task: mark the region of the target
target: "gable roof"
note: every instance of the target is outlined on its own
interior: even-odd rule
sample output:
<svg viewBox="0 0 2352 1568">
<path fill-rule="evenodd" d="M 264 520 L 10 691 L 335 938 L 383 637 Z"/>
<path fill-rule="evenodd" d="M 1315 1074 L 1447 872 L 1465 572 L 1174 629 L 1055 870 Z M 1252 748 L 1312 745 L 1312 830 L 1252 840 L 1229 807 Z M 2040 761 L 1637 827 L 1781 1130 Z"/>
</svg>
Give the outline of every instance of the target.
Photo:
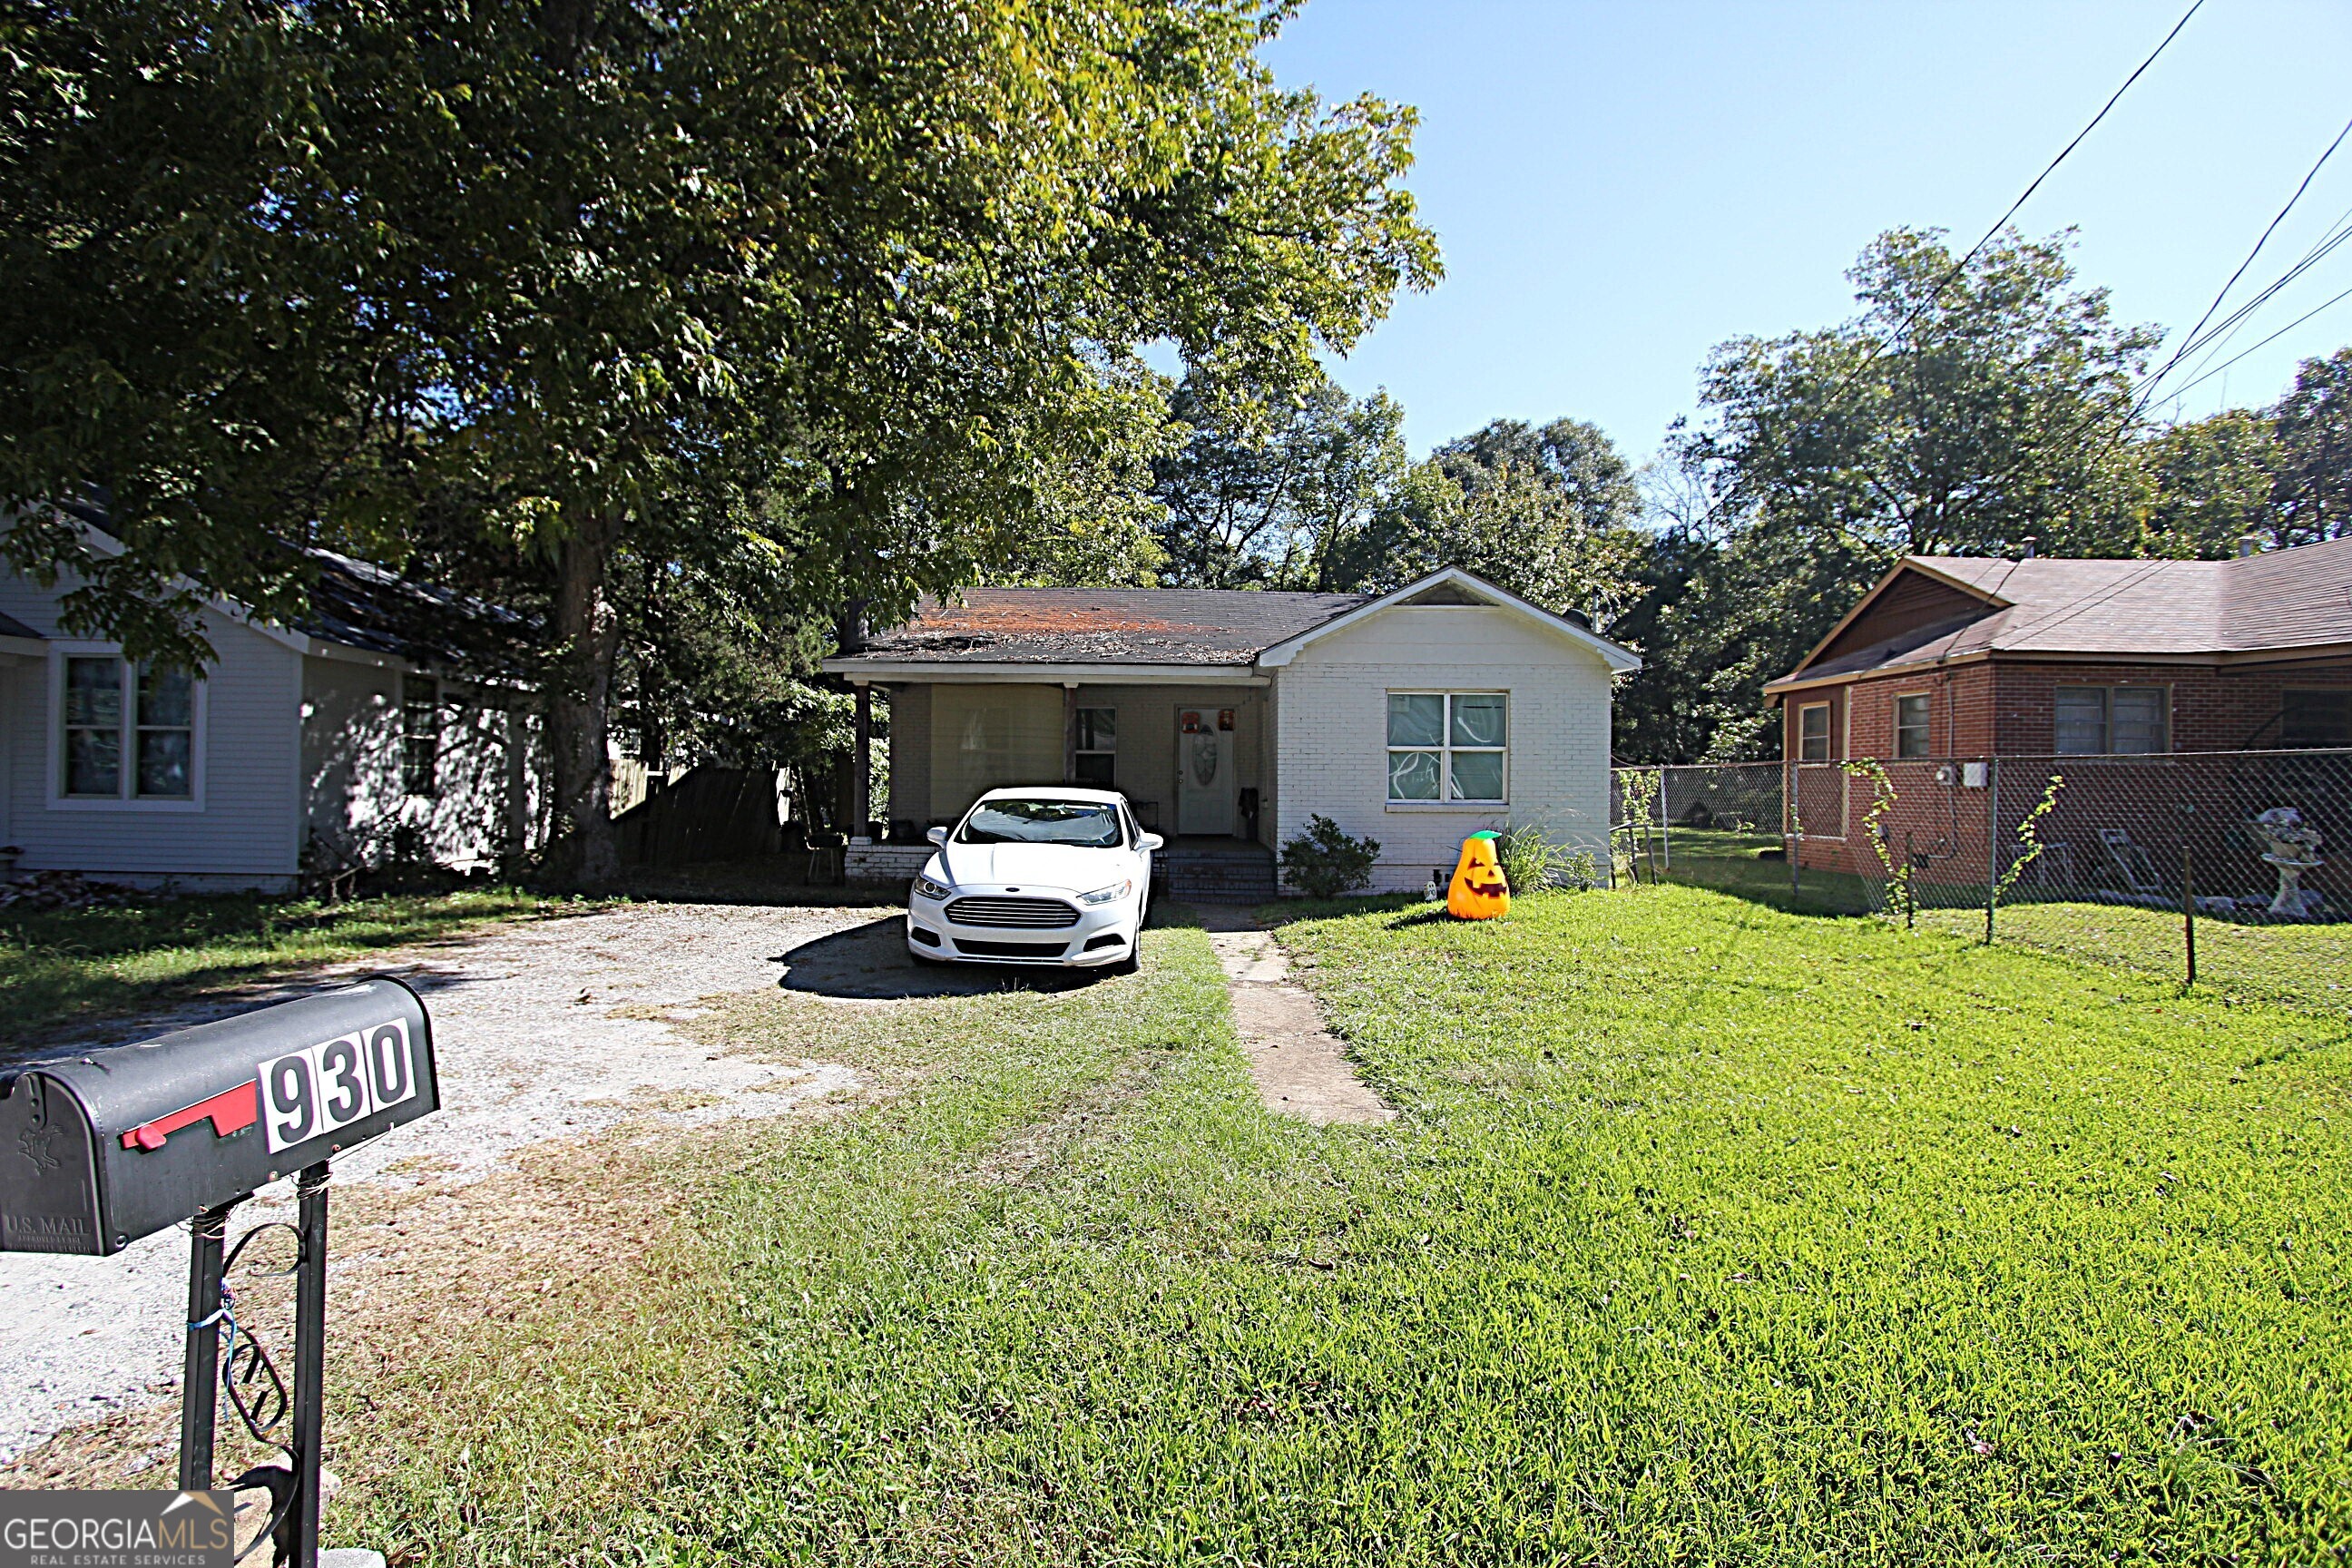
<svg viewBox="0 0 2352 1568">
<path fill-rule="evenodd" d="M 515 677 L 527 668 L 526 646 L 537 627 L 531 619 L 517 612 L 415 579 L 373 563 L 313 547 L 305 552 L 315 571 L 309 610 L 295 620 L 294 629 L 323 642 L 402 659 L 415 666 L 499 677 Z"/>
<path fill-rule="evenodd" d="M 244 605 L 215 595 L 207 601 L 215 610 L 299 653 L 326 653 L 336 647 L 402 660 L 419 669 L 436 668 L 497 680 L 516 679 L 529 668 L 528 648 L 539 627 L 531 616 L 406 576 L 391 569 L 316 546 L 284 545 L 304 558 L 311 577 L 309 605 L 286 626 L 262 619 Z M 126 547 L 110 527 L 102 504 L 94 500 L 74 502 L 59 509 L 81 525 L 85 540 L 102 553 L 119 555 Z M 14 637 L 37 638 L 38 634 L 0 615 L 0 641 Z"/>
<path fill-rule="evenodd" d="M 1767 686 L 1766 692 L 1895 668 L 1992 655 L 2135 658 L 2208 656 L 2231 659 L 2352 645 L 2352 537 L 2221 561 L 1905 556 L 1789 674 Z M 1976 609 L 1825 658 L 1824 654 L 1903 578 L 1914 574 L 1945 584 L 1976 602 Z"/>
<path fill-rule="evenodd" d="M 1259 662 L 1273 668 L 1286 666 L 1305 646 L 1393 606 L 1409 604 L 1483 605 L 1513 610 L 1599 655 L 1613 674 L 1639 670 L 1643 661 L 1631 650 L 1599 636 L 1580 620 L 1551 613 L 1475 574 L 1459 568 L 1445 568 L 1297 634 L 1264 650 Z"/>
<path fill-rule="evenodd" d="M 1123 588 L 973 588 L 958 605 L 927 598 L 908 625 L 871 637 L 860 650 L 826 658 L 820 667 L 827 673 L 878 675 L 920 667 L 1076 667 L 1279 668 L 1312 641 L 1399 603 L 1485 605 L 1516 611 L 1600 655 L 1613 671 L 1639 668 L 1639 658 L 1569 617 L 1554 615 L 1466 572 L 1449 567 L 1384 595 L 1243 590 Z"/>
<path fill-rule="evenodd" d="M 927 598 L 906 626 L 869 637 L 863 649 L 824 660 L 828 672 L 845 673 L 885 664 L 1015 665 L 1118 664 L 1249 667 L 1262 649 L 1366 604 L 1367 595 L 1245 590 L 1114 588 L 972 588 L 959 605 Z"/>
</svg>

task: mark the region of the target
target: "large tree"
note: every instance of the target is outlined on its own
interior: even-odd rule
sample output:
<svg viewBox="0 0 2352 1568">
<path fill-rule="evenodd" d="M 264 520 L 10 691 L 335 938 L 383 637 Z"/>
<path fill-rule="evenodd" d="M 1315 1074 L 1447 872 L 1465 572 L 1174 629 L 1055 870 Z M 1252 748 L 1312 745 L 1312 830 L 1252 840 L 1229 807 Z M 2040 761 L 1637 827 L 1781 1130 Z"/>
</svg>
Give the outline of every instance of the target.
<svg viewBox="0 0 2352 1568">
<path fill-rule="evenodd" d="M 1319 372 L 1287 396 L 1267 401 L 1200 377 L 1189 377 L 1173 390 L 1169 413 L 1181 438 L 1155 463 L 1153 494 L 1163 510 L 1157 531 L 1166 561 L 1160 576 L 1169 585 L 1209 587 L 1262 586 L 1326 591 L 1338 587 L 1342 560 L 1410 464 L 1402 438 L 1402 409 L 1384 392 L 1356 399 Z"/>
<path fill-rule="evenodd" d="M 1582 615 L 1602 630 L 1636 596 L 1643 541 L 1638 531 L 1639 493 L 1630 468 L 1598 426 L 1564 417 L 1541 426 L 1504 419 L 1441 447 L 1398 482 L 1343 555 L 1339 578 L 1345 586 L 1388 590 L 1443 566 L 1461 566 L 1547 607 Z"/>
<path fill-rule="evenodd" d="M 1675 734 L 1682 755 L 1748 756 L 1769 745 L 1760 687 L 1789 668 L 1903 552 L 2014 552 L 2032 538 L 2044 552 L 2130 554 L 2143 549 L 2153 484 L 2139 450 L 2136 382 L 2158 334 L 2113 321 L 2105 290 L 2078 287 L 2063 237 L 2033 241 L 2006 232 L 1962 261 L 1934 233 L 1897 228 L 1872 243 L 1850 274 L 1862 310 L 1838 327 L 1721 344 L 1703 370 L 1701 422 L 1676 429 L 1665 460 L 1680 488 L 1705 499 L 1679 549 L 1692 555 L 1669 604 L 1642 612 L 1658 641 L 1649 667 L 1628 694 L 1626 730 Z"/>
<path fill-rule="evenodd" d="M 615 565 L 730 552 L 682 543 L 744 528 L 789 554 L 796 605 L 901 614 L 918 595 L 972 581 L 1051 514 L 1074 454 L 1152 446 L 1164 421 L 1159 396 L 1134 371 L 1139 344 L 1171 342 L 1204 379 L 1280 388 L 1310 376 L 1317 350 L 1346 350 L 1400 288 L 1434 277 L 1434 246 L 1397 183 L 1409 160 L 1410 112 L 1367 99 L 1332 108 L 1276 87 L 1255 53 L 1286 8 L 1243 0 L 1074 0 L 1010 8 L 975 0 L 754 0 L 722 7 L 557 0 L 529 7 L 355 0 L 115 3 L 18 24 L 32 71 L 0 167 L 16 248 L 110 247 L 89 281 L 61 256 L 42 275 L 58 311 L 16 310 L 8 342 L 58 386 L 79 373 L 104 396 L 14 399 L 6 416 L 38 458 L 6 468 L 5 501 L 34 514 L 100 484 L 126 552 L 117 561 L 55 528 L 10 536 L 19 563 L 81 575 L 74 622 L 142 648 L 186 650 L 187 605 L 158 592 L 178 580 L 276 606 L 299 591 L 251 567 L 285 536 L 336 518 L 396 552 L 416 496 L 454 489 L 478 500 L 483 528 L 546 570 L 553 781 L 571 876 L 594 885 L 614 872 L 605 805 L 608 700 L 623 629 Z M 105 314 L 117 300 L 175 324 L 178 308 L 198 357 L 128 355 Z M 195 125 L 206 171 L 189 189 L 154 173 L 184 121 Z"/>
<path fill-rule="evenodd" d="M 2306 360 L 2300 365 L 2294 384 L 2272 412 L 2271 422 L 2275 447 L 2274 542 L 2285 546 L 2352 535 L 2352 346 L 2326 357 Z"/>
</svg>

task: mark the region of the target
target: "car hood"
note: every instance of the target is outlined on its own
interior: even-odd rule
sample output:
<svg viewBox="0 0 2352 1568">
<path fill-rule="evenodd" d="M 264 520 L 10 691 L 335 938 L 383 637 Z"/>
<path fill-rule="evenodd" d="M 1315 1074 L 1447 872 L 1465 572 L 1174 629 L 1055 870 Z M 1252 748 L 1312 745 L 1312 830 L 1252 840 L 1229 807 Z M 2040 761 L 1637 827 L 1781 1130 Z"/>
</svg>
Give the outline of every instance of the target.
<svg viewBox="0 0 2352 1568">
<path fill-rule="evenodd" d="M 947 845 L 934 856 L 928 874 L 953 887 L 1021 887 L 1024 890 L 1055 889 L 1078 893 L 1093 890 L 1136 874 L 1139 858 L 1124 848 L 1101 849 L 1036 844 Z"/>
</svg>

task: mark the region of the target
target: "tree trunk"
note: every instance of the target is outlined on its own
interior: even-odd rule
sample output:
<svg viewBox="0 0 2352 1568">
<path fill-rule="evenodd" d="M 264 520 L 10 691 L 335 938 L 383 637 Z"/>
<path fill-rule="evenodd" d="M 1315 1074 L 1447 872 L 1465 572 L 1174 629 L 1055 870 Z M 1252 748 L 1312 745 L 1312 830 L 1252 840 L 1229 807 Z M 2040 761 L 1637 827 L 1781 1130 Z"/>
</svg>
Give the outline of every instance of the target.
<svg viewBox="0 0 2352 1568">
<path fill-rule="evenodd" d="M 552 616 L 557 652 L 550 695 L 550 737 L 557 827 L 547 867 L 553 881 L 578 890 L 601 893 L 618 886 L 620 868 L 610 811 L 609 695 L 619 630 L 617 615 L 606 591 L 606 570 L 618 520 L 602 511 L 585 520 L 561 548 Z"/>
</svg>

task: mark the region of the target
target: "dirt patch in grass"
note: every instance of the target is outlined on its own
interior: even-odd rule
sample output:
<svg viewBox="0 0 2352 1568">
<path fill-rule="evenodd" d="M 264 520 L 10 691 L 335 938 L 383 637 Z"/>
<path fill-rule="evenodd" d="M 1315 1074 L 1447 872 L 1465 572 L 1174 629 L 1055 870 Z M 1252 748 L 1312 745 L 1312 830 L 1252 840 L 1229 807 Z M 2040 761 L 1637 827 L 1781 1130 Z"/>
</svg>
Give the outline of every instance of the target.
<svg viewBox="0 0 2352 1568">
<path fill-rule="evenodd" d="M 522 1499 L 554 1524 L 541 1536 L 552 1557 L 601 1552 L 714 1407 L 733 1314 L 723 1268 L 688 1223 L 698 1185 L 675 1162 L 674 1143 L 631 1127 L 594 1141 L 541 1143 L 520 1155 L 514 1170 L 464 1187 L 340 1187 L 332 1197 L 326 1465 L 341 1481 L 327 1532 L 339 1544 L 361 1538 L 401 1562 L 427 1560 L 404 1524 L 416 1474 L 469 1478 L 481 1495 Z M 178 1389 L 155 1389 L 170 1396 L 60 1435 L 0 1469 L 0 1487 L 107 1489 L 168 1485 L 177 1458 Z M 246 1279 L 238 1290 L 239 1319 L 260 1336 L 289 1382 L 293 1374 L 290 1282 Z M 224 1403 L 217 1463 L 226 1477 L 275 1453 L 246 1437 Z M 431 1535 L 464 1534 L 464 1520 L 435 1519 Z M 718 1149 L 721 1173 L 740 1146 L 730 1142 Z M 455 1506 L 438 1490 L 431 1507 Z"/>
</svg>

